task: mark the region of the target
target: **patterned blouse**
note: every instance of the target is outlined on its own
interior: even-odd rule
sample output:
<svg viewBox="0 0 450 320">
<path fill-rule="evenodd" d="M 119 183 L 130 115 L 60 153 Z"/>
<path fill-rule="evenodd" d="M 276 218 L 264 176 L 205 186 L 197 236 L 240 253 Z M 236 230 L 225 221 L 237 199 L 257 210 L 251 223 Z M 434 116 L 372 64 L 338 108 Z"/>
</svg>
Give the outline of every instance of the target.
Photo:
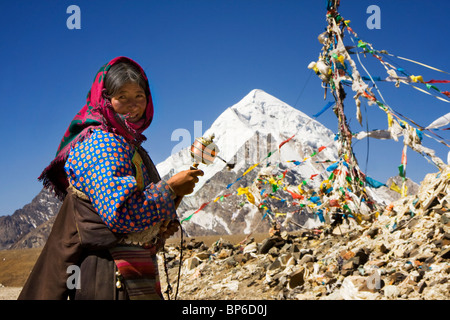
<svg viewBox="0 0 450 320">
<path fill-rule="evenodd" d="M 149 174 L 138 153 L 122 136 L 98 130 L 94 130 L 90 137 L 75 146 L 71 151 L 64 167 L 69 180 L 70 184 L 87 195 L 103 221 L 111 231 L 119 233 L 126 233 L 142 231 L 162 220 L 176 220 L 177 216 L 174 203 L 170 195 L 170 190 L 168 184 L 162 180 L 157 183 L 151 183 Z"/>
</svg>

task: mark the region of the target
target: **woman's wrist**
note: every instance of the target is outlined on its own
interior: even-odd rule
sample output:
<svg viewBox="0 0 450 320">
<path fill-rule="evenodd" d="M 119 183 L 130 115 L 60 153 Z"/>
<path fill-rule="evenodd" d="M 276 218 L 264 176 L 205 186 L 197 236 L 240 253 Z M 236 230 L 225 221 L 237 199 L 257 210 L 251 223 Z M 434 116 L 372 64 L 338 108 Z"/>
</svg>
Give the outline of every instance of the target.
<svg viewBox="0 0 450 320">
<path fill-rule="evenodd" d="M 169 188 L 169 191 L 171 199 L 174 200 L 177 198 L 177 194 L 176 193 L 170 185 L 171 184 L 167 184 Z"/>
</svg>

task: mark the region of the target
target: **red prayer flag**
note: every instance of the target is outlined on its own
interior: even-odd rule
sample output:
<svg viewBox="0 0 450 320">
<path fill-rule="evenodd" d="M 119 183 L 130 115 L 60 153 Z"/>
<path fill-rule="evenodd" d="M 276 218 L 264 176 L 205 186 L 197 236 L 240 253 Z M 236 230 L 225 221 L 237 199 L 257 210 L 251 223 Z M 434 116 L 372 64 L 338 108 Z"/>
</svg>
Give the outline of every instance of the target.
<svg viewBox="0 0 450 320">
<path fill-rule="evenodd" d="M 293 136 L 284 141 L 280 143 L 279 148 L 279 149 L 285 144 L 291 140 L 295 135 L 295 133 Z"/>
<path fill-rule="evenodd" d="M 293 199 L 304 199 L 304 196 L 296 193 L 289 190 L 285 190 L 287 191 L 292 195 Z"/>
<path fill-rule="evenodd" d="M 203 203 L 200 208 L 196 211 L 195 210 L 194 214 L 197 213 L 205 208 L 209 203 L 208 201 L 207 203 Z"/>
<path fill-rule="evenodd" d="M 434 80 L 427 81 L 424 83 L 450 83 L 450 80 L 436 80 L 432 79 Z"/>
<path fill-rule="evenodd" d="M 331 199 L 329 202 L 330 207 L 340 207 L 339 201 L 335 199 Z"/>
</svg>

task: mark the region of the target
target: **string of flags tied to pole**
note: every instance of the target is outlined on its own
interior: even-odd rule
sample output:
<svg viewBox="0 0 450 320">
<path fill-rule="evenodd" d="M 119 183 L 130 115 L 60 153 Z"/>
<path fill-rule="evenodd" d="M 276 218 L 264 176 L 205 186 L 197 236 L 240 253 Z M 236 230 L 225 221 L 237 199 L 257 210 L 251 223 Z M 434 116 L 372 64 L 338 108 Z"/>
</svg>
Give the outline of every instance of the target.
<svg viewBox="0 0 450 320">
<path fill-rule="evenodd" d="M 413 75 L 387 61 L 386 56 L 410 62 L 444 74 L 450 73 L 417 61 L 391 54 L 384 50 L 375 50 L 371 44 L 360 39 L 355 31 L 351 28 L 349 20 L 345 20 L 338 12 L 339 0 L 328 0 L 326 19 L 328 23 L 327 30 L 317 38 L 324 45 L 317 61 L 311 62 L 308 68 L 313 70 L 320 79 L 325 90 L 325 100 L 328 89 L 333 95 L 334 101 L 328 102 L 322 109 L 312 116 L 311 121 L 332 108 L 338 119 L 339 131 L 329 145 L 321 146 L 308 156 L 300 160 L 286 161 L 293 166 L 276 173 L 281 163 L 270 164 L 270 159 L 273 155 L 282 151 L 282 147 L 293 139 L 297 133 L 280 143 L 277 149 L 270 152 L 260 161 L 252 165 L 214 199 L 204 203 L 195 211 L 181 221 L 186 222 L 209 205 L 232 196 L 240 196 L 248 203 L 254 205 L 263 213 L 261 221 L 267 217 L 271 220 L 279 216 L 286 216 L 286 222 L 291 214 L 305 210 L 314 213 L 322 223 L 331 223 L 331 219 L 354 219 L 357 223 L 375 218 L 383 211 L 367 192 L 366 186 L 377 188 L 386 185 L 366 175 L 360 170 L 352 149 L 352 138 L 359 140 L 367 138 L 390 139 L 397 141 L 403 135 L 403 146 L 400 164 L 398 168 L 402 183 L 400 187 L 393 182 L 389 187 L 403 196 L 407 195 L 406 177 L 407 155 L 408 147 L 422 155 L 425 159 L 441 170 L 447 165 L 432 150 L 422 145 L 424 135 L 449 147 L 448 141 L 437 134 L 436 130 L 449 130 L 450 116 L 450 112 L 437 119 L 427 126 L 422 126 L 390 107 L 385 101 L 376 84 L 380 81 L 395 83 L 396 87 L 405 84 L 423 93 L 430 95 L 443 102 L 450 103 L 450 92 L 438 88 L 435 84 L 449 84 L 450 80 L 432 79 L 426 81 L 421 75 Z M 362 126 L 361 98 L 365 98 L 369 106 L 374 105 L 386 113 L 388 129 L 352 133 L 347 123 L 343 102 L 346 95 L 343 86 L 351 87 L 356 106 L 356 117 Z M 322 172 L 316 172 L 296 185 L 289 184 L 285 179 L 289 171 L 308 162 L 315 162 L 327 164 Z M 371 55 L 382 64 L 387 73 L 387 77 L 371 76 L 360 59 L 360 54 Z M 257 167 L 262 167 L 250 186 L 240 186 L 233 193 L 229 190 Z M 333 144 L 338 144 L 338 159 L 315 160 L 318 155 Z M 274 200 L 299 209 L 289 213 L 277 212 Z M 361 76 L 351 55 L 355 55 L 368 76 Z M 354 46 L 344 46 L 344 31 L 348 32 Z M 311 183 L 318 176 L 323 178 L 319 188 L 312 187 Z M 370 81 L 371 86 L 363 81 Z M 379 97 L 373 91 L 374 87 Z"/>
</svg>

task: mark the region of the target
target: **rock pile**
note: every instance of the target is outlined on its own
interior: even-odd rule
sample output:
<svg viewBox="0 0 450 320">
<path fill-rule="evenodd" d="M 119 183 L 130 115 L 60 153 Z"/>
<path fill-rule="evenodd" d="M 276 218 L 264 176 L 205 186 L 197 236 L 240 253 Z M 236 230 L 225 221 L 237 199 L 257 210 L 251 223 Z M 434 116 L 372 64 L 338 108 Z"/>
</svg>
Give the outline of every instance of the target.
<svg viewBox="0 0 450 320">
<path fill-rule="evenodd" d="M 428 175 L 423 182 L 417 195 L 404 198 L 393 203 L 372 222 L 365 221 L 359 225 L 350 223 L 337 226 L 333 229 L 327 226 L 319 230 L 306 230 L 293 234 L 276 232 L 259 244 L 251 238 L 236 245 L 222 239 L 208 247 L 203 242 L 191 239 L 184 245 L 178 299 L 372 299 L 450 299 L 450 167 L 442 172 Z M 176 289 L 180 254 L 178 245 L 166 246 L 165 259 L 173 296 Z M 162 289 L 167 290 L 164 272 L 161 272 Z M 161 271 L 164 254 L 160 254 Z"/>
</svg>

